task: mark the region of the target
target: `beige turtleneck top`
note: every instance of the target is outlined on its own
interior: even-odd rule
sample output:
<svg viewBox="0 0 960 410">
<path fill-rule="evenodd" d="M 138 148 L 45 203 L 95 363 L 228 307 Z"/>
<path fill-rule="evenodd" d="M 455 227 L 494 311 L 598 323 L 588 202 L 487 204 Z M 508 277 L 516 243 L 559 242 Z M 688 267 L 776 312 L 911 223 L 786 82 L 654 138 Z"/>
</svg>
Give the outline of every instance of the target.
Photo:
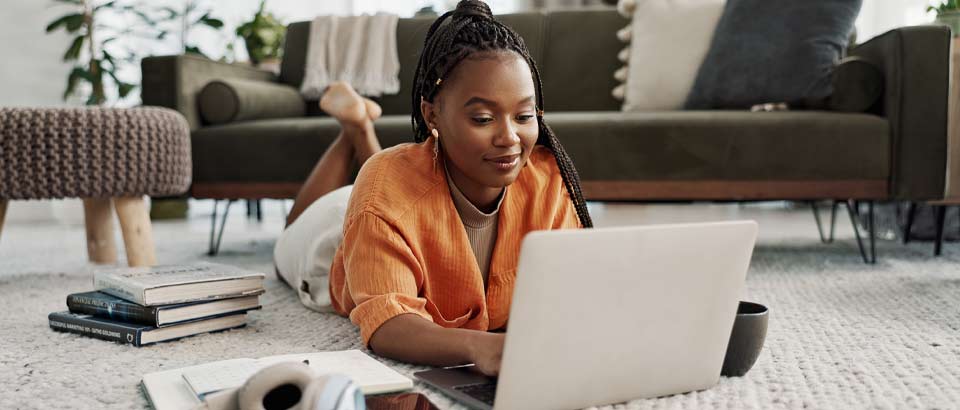
<svg viewBox="0 0 960 410">
<path fill-rule="evenodd" d="M 497 236 L 499 211 L 503 201 L 504 195 L 502 191 L 499 197 L 496 208 L 490 213 L 484 213 L 469 201 L 453 181 L 446 167 L 447 179 L 452 199 L 465 228 L 467 236 L 483 278 L 484 285 L 486 285 L 489 274 L 488 269 Z"/>
</svg>

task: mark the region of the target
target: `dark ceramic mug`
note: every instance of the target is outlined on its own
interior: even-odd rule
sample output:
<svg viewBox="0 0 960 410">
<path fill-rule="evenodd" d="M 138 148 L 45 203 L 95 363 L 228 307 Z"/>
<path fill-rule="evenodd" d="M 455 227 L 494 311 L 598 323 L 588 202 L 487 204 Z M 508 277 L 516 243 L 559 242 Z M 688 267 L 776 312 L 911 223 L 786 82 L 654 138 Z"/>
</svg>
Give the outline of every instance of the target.
<svg viewBox="0 0 960 410">
<path fill-rule="evenodd" d="M 739 305 L 736 317 L 722 367 L 721 375 L 731 377 L 739 377 L 745 375 L 756 361 L 763 347 L 768 323 L 768 309 L 764 306 L 756 303 L 741 301 Z"/>
</svg>

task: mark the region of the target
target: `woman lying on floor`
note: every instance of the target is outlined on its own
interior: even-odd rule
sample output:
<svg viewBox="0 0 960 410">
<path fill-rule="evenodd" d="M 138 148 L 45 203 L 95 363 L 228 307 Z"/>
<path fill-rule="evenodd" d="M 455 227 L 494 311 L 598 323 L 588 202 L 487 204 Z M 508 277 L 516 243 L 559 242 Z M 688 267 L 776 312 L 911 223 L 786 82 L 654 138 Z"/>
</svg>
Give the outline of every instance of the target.
<svg viewBox="0 0 960 410">
<path fill-rule="evenodd" d="M 430 26 L 415 76 L 413 99 L 414 141 L 381 151 L 372 123 L 381 115 L 380 107 L 340 82 L 329 87 L 320 101 L 321 108 L 339 121 L 343 130 L 324 154 L 299 193 L 275 251 L 276 267 L 284 280 L 296 287 L 306 306 L 347 315 L 359 328 L 363 342 L 379 355 L 403 361 L 439 366 L 473 363 L 485 374 L 497 375 L 505 334 L 488 332 L 506 328 L 522 237 L 532 230 L 592 227 L 574 166 L 543 118 L 539 72 L 517 32 L 494 20 L 486 3 L 464 0 Z M 363 166 L 353 186 L 348 185 L 354 160 Z"/>
</svg>

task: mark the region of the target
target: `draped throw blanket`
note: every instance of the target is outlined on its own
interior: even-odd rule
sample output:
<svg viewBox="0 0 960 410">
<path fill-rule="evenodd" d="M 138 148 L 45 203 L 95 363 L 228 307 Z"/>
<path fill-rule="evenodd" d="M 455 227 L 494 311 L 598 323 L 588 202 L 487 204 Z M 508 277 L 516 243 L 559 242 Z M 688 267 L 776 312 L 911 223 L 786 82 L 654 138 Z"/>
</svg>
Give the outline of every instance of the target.
<svg viewBox="0 0 960 410">
<path fill-rule="evenodd" d="M 384 94 L 395 94 L 399 92 L 399 63 L 396 38 L 397 15 L 378 13 L 374 15 L 350 16 L 319 16 L 312 21 L 310 31 L 304 79 L 300 90 L 305 99 L 318 99 L 329 84 L 338 81 L 349 83 L 360 95 L 379 97 Z"/>
</svg>

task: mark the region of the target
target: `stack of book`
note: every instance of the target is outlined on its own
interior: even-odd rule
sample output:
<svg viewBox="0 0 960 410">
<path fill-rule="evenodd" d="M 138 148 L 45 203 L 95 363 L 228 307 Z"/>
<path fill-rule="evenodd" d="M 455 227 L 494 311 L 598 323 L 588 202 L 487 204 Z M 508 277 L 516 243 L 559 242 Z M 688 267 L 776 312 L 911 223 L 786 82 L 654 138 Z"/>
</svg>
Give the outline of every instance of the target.
<svg viewBox="0 0 960 410">
<path fill-rule="evenodd" d="M 145 268 L 110 268 L 94 272 L 94 291 L 72 294 L 67 297 L 68 311 L 50 313 L 49 324 L 52 329 L 138 346 L 177 339 L 192 335 L 246 326 L 248 311 L 260 308 L 259 295 L 264 292 L 263 285 L 264 274 L 219 264 L 203 262 L 197 264 L 160 266 Z"/>
</svg>

